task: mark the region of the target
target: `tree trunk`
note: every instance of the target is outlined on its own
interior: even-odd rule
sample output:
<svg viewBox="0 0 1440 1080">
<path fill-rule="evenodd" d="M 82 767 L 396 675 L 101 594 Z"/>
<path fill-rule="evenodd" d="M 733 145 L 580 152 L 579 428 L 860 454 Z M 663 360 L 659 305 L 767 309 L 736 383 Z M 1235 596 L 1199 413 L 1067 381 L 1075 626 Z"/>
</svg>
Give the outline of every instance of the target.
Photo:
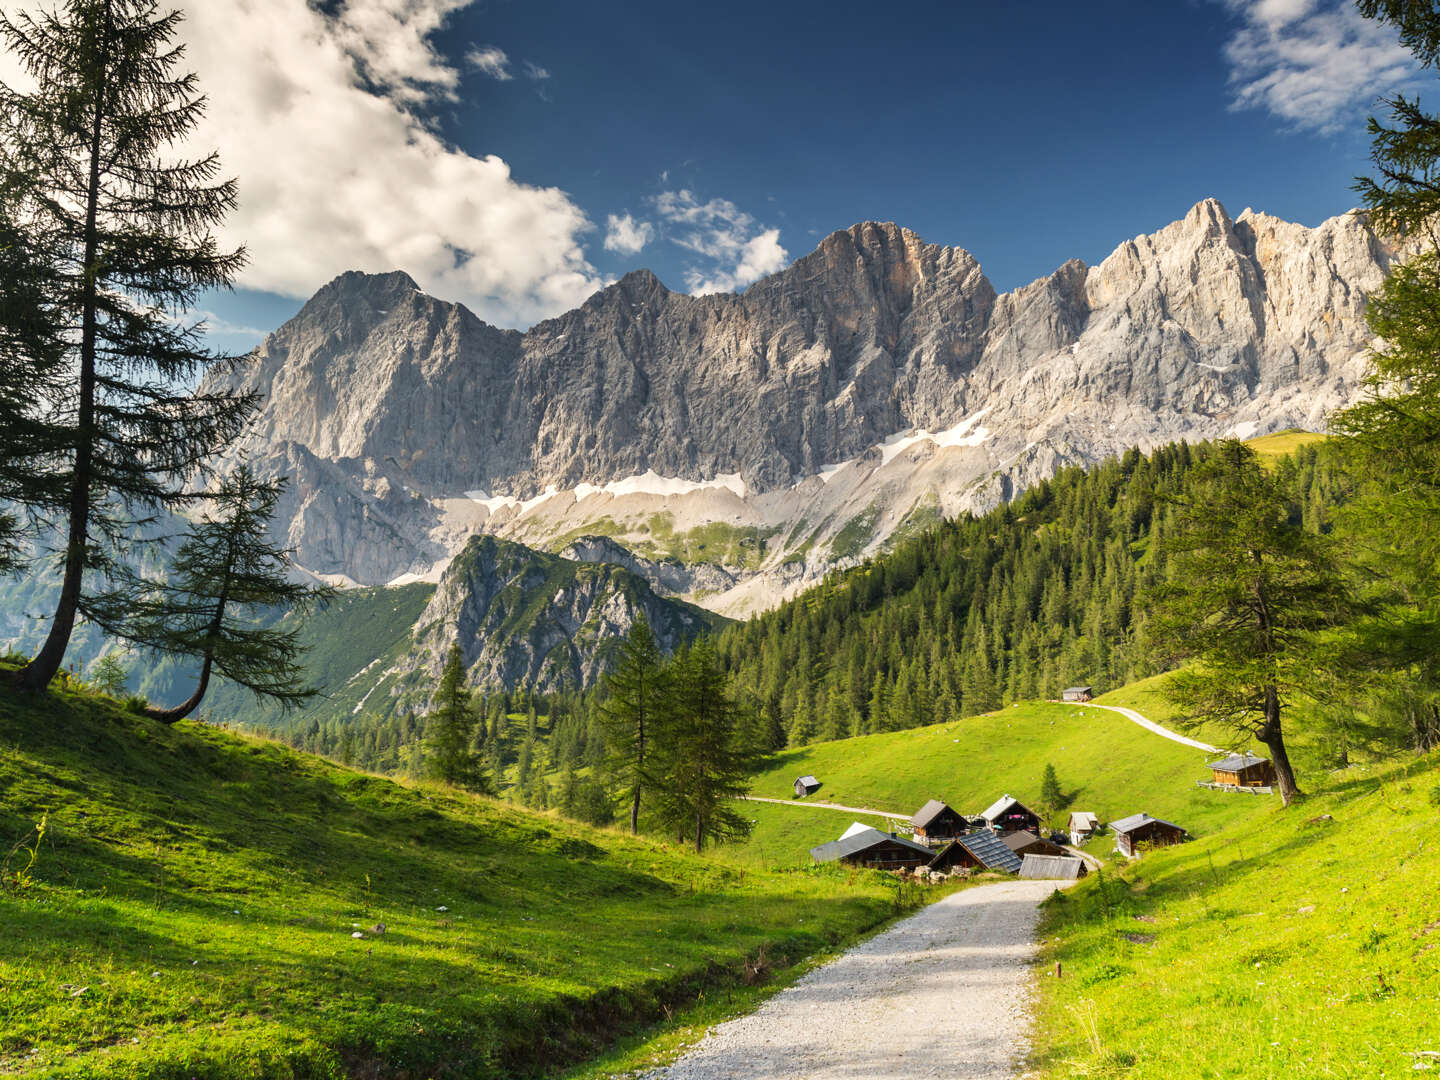
<svg viewBox="0 0 1440 1080">
<path fill-rule="evenodd" d="M 641 794 L 641 787 L 638 780 L 634 787 L 631 804 L 630 820 L 632 835 L 638 835 L 638 818 L 640 806 Z"/>
<path fill-rule="evenodd" d="M 15 685 L 23 691 L 43 692 L 61 667 L 75 623 L 81 594 L 88 535 L 94 431 L 95 367 L 97 320 L 97 223 L 100 180 L 100 158 L 106 75 L 102 67 L 96 93 L 91 135 L 83 265 L 84 281 L 81 302 L 82 328 L 79 361 L 79 389 L 74 469 L 71 486 L 66 554 L 61 591 L 53 621 L 42 648 L 18 674 Z M 106 45 L 108 49 L 109 20 L 107 8 Z"/>
<path fill-rule="evenodd" d="M 161 721 L 167 724 L 173 724 L 186 717 L 196 709 L 205 695 L 210 677 L 212 664 L 212 657 L 207 652 L 202 664 L 202 669 L 197 686 L 190 698 L 180 704 L 168 709 L 161 709 L 149 707 L 144 711 L 147 716 Z"/>
<path fill-rule="evenodd" d="M 697 813 L 696 819 L 695 840 L 695 850 L 697 854 L 701 853 L 703 848 L 704 832 L 704 822 L 703 813 Z"/>
<path fill-rule="evenodd" d="M 1290 806 L 1296 796 L 1301 795 L 1286 749 L 1281 723 L 1278 693 L 1273 685 L 1266 688 L 1266 722 L 1259 735 L 1259 739 L 1270 753 L 1283 803 L 1286 807 Z"/>
</svg>

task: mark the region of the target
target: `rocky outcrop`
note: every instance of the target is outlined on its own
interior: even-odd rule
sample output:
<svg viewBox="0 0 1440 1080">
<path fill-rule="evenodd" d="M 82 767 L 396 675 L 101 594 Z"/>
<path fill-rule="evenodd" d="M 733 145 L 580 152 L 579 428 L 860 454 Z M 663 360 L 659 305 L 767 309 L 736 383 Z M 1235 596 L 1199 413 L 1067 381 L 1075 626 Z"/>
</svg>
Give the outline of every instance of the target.
<svg viewBox="0 0 1440 1080">
<path fill-rule="evenodd" d="M 624 639 L 640 616 L 646 618 L 660 646 L 667 653 L 704 630 L 718 626 L 723 620 L 704 610 L 656 595 L 645 580 L 626 568 L 608 563 L 581 563 L 536 551 L 492 536 L 473 536 L 446 569 L 434 594 L 415 625 L 414 647 L 394 670 L 403 678 L 416 670 L 437 678 L 450 644 L 459 643 L 471 684 L 491 688 L 528 688 L 544 691 L 589 688 L 614 664 Z"/>
<path fill-rule="evenodd" d="M 757 574 L 791 588 L 882 544 L 926 506 L 945 514 L 983 509 L 1065 464 L 1091 462 L 1134 445 L 1324 425 L 1328 411 L 1355 398 L 1365 363 L 1364 293 L 1378 286 L 1395 254 L 1353 213 L 1308 228 L 1247 210 L 1235 219 L 1210 198 L 1168 227 L 1125 242 L 1096 267 L 1073 260 L 1024 288 L 999 296 L 964 250 L 934 245 L 893 224 L 864 223 L 828 236 L 815 251 L 739 295 L 694 297 L 670 292 L 647 270 L 630 274 L 572 311 L 520 333 L 487 326 L 462 307 L 422 295 L 407 276 L 346 274 L 325 287 L 230 378 L 266 395 L 252 453 L 299 478 L 282 526 L 302 565 L 369 584 L 430 572 L 480 530 L 541 547 L 561 547 L 587 532 L 641 552 L 659 514 L 676 530 L 721 525 L 770 533 L 763 564 L 719 568 L 731 585 L 653 566 L 635 568 L 658 586 L 723 605 L 739 589 L 761 606 L 775 598 L 753 582 Z"/>
</svg>

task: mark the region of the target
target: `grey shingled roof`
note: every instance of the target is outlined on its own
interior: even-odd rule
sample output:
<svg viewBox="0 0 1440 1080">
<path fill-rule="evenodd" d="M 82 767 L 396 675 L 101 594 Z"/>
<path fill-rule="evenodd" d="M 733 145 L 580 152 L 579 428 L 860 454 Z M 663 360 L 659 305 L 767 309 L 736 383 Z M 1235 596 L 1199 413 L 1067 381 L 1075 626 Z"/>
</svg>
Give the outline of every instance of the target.
<svg viewBox="0 0 1440 1080">
<path fill-rule="evenodd" d="M 942 812 L 948 808 L 947 804 L 939 800 L 931 799 L 919 810 L 912 816 L 911 821 L 912 825 L 918 828 L 924 828 Z"/>
<path fill-rule="evenodd" d="M 1247 753 L 1235 754 L 1218 761 L 1208 763 L 1207 767 L 1219 771 L 1238 772 L 1255 765 L 1266 762 L 1269 760 Z"/>
<path fill-rule="evenodd" d="M 903 837 L 897 836 L 870 828 L 847 837 L 812 848 L 810 852 L 812 858 L 819 862 L 833 861 L 863 852 L 884 841 L 891 841 L 927 856 L 927 862 L 931 852 L 929 848 Z"/>
<path fill-rule="evenodd" d="M 1094 688 L 1091 686 L 1077 686 L 1075 687 L 1066 688 L 1065 693 L 1080 692 L 1091 692 Z"/>
<path fill-rule="evenodd" d="M 1087 828 L 1097 828 L 1100 823 L 1096 814 L 1092 812 L 1072 812 L 1070 816 L 1069 823 L 1072 827 Z"/>
<path fill-rule="evenodd" d="M 813 775 L 806 775 L 804 776 L 798 777 L 796 782 L 808 786 L 818 786 L 819 782 Z"/>
<path fill-rule="evenodd" d="M 1133 831 L 1146 823 L 1157 822 L 1185 832 L 1184 828 L 1174 823 L 1160 819 L 1153 818 L 1146 813 L 1142 812 L 1109 823 L 1111 830 L 1117 834 L 1123 834 Z"/>
<path fill-rule="evenodd" d="M 986 829 L 962 836 L 955 841 L 967 849 L 985 868 L 1013 872 L 1020 870 L 1021 859 L 1005 845 L 1001 839 Z"/>
<path fill-rule="evenodd" d="M 1085 868 L 1082 860 L 1074 857 L 1026 854 L 1018 874 L 1022 879 L 1075 880 L 1084 875 Z"/>
</svg>

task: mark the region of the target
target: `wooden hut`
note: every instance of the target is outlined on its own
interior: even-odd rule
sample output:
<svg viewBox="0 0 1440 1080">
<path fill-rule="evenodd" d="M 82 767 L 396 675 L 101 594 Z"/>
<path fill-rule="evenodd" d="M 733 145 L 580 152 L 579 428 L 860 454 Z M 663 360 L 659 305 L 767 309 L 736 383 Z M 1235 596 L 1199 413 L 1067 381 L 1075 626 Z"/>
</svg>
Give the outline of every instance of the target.
<svg viewBox="0 0 1440 1080">
<path fill-rule="evenodd" d="M 1089 686 L 1077 686 L 1063 689 L 1061 701 L 1073 703 L 1082 703 L 1091 701 L 1093 697 L 1093 688 Z"/>
<path fill-rule="evenodd" d="M 1000 838 L 988 830 L 979 830 L 957 838 L 936 853 L 929 865 L 932 870 L 947 870 L 958 867 L 1014 873 L 1020 869 L 1021 859 L 1004 844 Z"/>
<path fill-rule="evenodd" d="M 794 790 L 797 797 L 804 797 L 814 792 L 821 786 L 819 781 L 812 775 L 805 775 L 797 778 L 794 782 Z"/>
<path fill-rule="evenodd" d="M 1134 857 L 1140 845 L 1167 846 L 1182 842 L 1186 837 L 1186 832 L 1182 827 L 1170 822 L 1152 817 L 1142 812 L 1111 823 L 1110 827 L 1116 835 L 1116 850 L 1127 856 Z"/>
<path fill-rule="evenodd" d="M 1076 880 L 1085 876 L 1088 871 L 1083 859 L 1072 856 L 1055 856 L 1036 854 L 1025 854 L 1019 873 L 1021 879 L 1062 880 Z"/>
<path fill-rule="evenodd" d="M 1071 843 L 1077 846 L 1084 843 L 1101 830 L 1102 826 L 1097 815 L 1092 812 L 1071 812 L 1067 827 Z"/>
<path fill-rule="evenodd" d="M 929 848 L 897 835 L 871 828 L 847 834 L 844 838 L 811 849 L 810 854 L 816 862 L 841 861 L 851 865 L 890 870 L 923 866 L 931 862 L 933 854 Z"/>
<path fill-rule="evenodd" d="M 1052 856 L 1065 856 L 1067 853 L 1063 847 L 1049 840 L 1028 831 L 1020 831 L 1003 836 L 1002 841 L 1012 852 L 1022 857 L 1032 854 Z"/>
<path fill-rule="evenodd" d="M 911 817 L 911 823 L 914 828 L 914 836 L 917 841 L 929 843 L 942 843 L 954 839 L 967 831 L 966 819 L 942 801 L 931 799 Z"/>
<path fill-rule="evenodd" d="M 1228 756 L 1222 760 L 1207 763 L 1213 774 L 1213 785 L 1221 787 L 1273 787 L 1277 781 L 1275 771 L 1271 760 L 1245 753 Z"/>
<path fill-rule="evenodd" d="M 989 807 L 982 816 L 988 827 L 1003 834 L 1020 831 L 1030 831 L 1039 834 L 1041 822 L 1039 816 L 1012 797 L 1006 794 Z"/>
</svg>

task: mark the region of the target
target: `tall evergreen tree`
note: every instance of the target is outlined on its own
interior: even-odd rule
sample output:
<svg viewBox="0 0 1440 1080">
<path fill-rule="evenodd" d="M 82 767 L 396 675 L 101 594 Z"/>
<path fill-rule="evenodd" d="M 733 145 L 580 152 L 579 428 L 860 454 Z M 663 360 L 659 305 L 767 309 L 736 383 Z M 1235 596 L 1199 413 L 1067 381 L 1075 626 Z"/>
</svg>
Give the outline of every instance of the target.
<svg viewBox="0 0 1440 1080">
<path fill-rule="evenodd" d="M 1183 710 L 1185 725 L 1209 723 L 1227 727 L 1239 737 L 1258 739 L 1270 751 L 1282 797 L 1287 806 L 1299 791 L 1285 744 L 1283 713 L 1289 703 L 1318 689 L 1308 662 L 1312 633 L 1334 623 L 1348 604 L 1348 593 L 1337 572 L 1327 541 L 1292 520 L 1279 480 L 1261 467 L 1253 451 L 1238 441 L 1228 441 L 1200 469 L 1184 497 L 1176 531 L 1165 544 L 1176 576 L 1152 593 L 1152 633 L 1171 659 L 1195 661 L 1168 681 L 1165 693 Z"/>
<path fill-rule="evenodd" d="M 197 688 L 187 700 L 171 708 L 149 709 L 149 714 L 170 724 L 190 715 L 203 699 L 214 671 L 256 694 L 295 706 L 317 693 L 305 682 L 297 627 L 285 629 L 257 625 L 257 616 L 269 608 L 301 613 L 331 592 L 298 583 L 290 578 L 291 564 L 287 553 L 274 547 L 267 539 L 268 527 L 284 481 L 262 481 L 243 465 L 224 478 L 212 498 L 212 508 L 189 526 L 163 581 L 135 582 L 93 602 L 99 620 L 118 634 L 155 652 L 192 657 L 201 661 Z"/>
<path fill-rule="evenodd" d="M 608 748 L 607 771 L 628 795 L 631 832 L 637 833 L 643 791 L 651 784 L 654 730 L 665 693 L 664 660 L 646 620 L 639 616 L 621 649 L 619 665 L 604 679 L 609 696 L 599 710 Z"/>
<path fill-rule="evenodd" d="M 66 490 L 60 595 L 47 639 L 17 678 L 22 689 L 42 690 L 60 668 L 77 616 L 92 614 L 86 573 L 106 572 L 137 520 L 188 501 L 184 484 L 215 452 L 238 436 L 254 407 L 254 398 L 220 389 L 191 393 L 184 389 L 219 358 L 203 346 L 200 328 L 182 318 L 202 290 L 227 286 L 243 264 L 243 252 L 222 252 L 211 231 L 235 204 L 235 183 L 220 179 L 216 155 L 186 160 L 171 149 L 193 129 L 204 108 L 194 75 L 177 72 L 184 50 L 173 43 L 182 16 L 159 13 L 153 0 L 69 0 L 56 12 L 0 18 L 0 37 L 34 81 L 33 92 L 0 87 L 0 173 L 31 180 L 17 215 L 28 235 L 44 243 L 50 260 L 43 291 L 66 346 L 69 383 L 46 417 L 51 439 L 65 447 L 55 478 Z"/>
<path fill-rule="evenodd" d="M 426 718 L 426 771 L 433 778 L 454 786 L 476 791 L 488 791 L 490 786 L 481 761 L 470 747 L 471 736 L 479 717 L 472 709 L 470 690 L 466 684 L 463 657 L 458 643 L 452 643 L 447 653 L 435 699 L 435 706 Z"/>
</svg>

